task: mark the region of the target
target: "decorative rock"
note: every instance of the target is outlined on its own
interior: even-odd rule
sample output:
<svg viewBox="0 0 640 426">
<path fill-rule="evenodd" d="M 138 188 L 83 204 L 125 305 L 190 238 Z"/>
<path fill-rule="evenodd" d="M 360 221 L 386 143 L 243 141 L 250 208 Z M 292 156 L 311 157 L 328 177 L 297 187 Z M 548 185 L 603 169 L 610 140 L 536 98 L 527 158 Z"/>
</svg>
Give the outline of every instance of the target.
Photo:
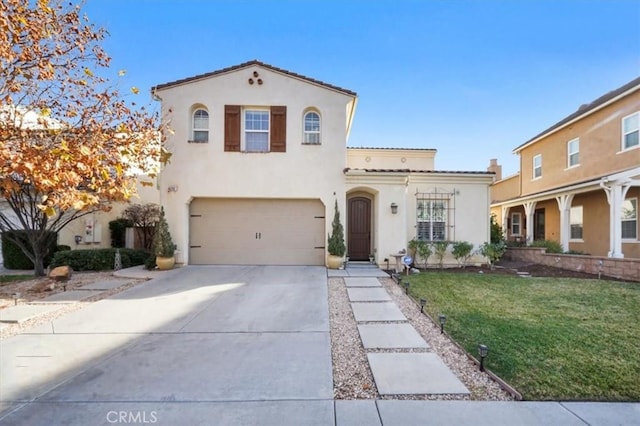
<svg viewBox="0 0 640 426">
<path fill-rule="evenodd" d="M 56 281 L 67 281 L 71 276 L 73 271 L 71 267 L 64 265 L 66 266 L 61 266 L 57 267 L 50 271 L 49 275 L 49 279 L 50 278 Z"/>
</svg>

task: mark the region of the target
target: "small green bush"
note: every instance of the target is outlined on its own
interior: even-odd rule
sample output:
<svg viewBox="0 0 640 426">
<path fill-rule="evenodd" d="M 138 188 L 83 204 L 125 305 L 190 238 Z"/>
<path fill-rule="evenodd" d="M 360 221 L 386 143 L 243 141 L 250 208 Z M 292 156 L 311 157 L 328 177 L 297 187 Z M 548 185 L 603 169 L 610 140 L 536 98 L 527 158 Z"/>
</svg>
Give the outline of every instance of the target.
<svg viewBox="0 0 640 426">
<path fill-rule="evenodd" d="M 55 267 L 57 266 L 68 265 L 76 271 L 89 271 L 112 270 L 114 267 L 115 256 L 116 250 L 120 250 L 122 266 L 124 268 L 145 264 L 150 255 L 148 251 L 142 249 L 110 248 L 105 249 L 73 250 L 58 252 L 55 255 L 51 266 Z"/>
<path fill-rule="evenodd" d="M 71 247 L 67 245 L 57 245 L 56 250 L 56 252 L 62 251 L 66 251 L 71 250 Z"/>
<path fill-rule="evenodd" d="M 41 231 L 18 230 L 3 231 L 1 241 L 2 245 L 3 265 L 7 269 L 29 270 L 34 269 L 34 264 L 27 256 L 18 245 L 9 239 L 11 235 L 28 245 L 28 232 L 39 232 Z M 49 231 L 47 235 L 49 249 L 49 253 L 44 260 L 44 268 L 49 265 L 57 248 L 57 233 Z"/>
<path fill-rule="evenodd" d="M 537 240 L 532 242 L 529 246 L 530 247 L 546 248 L 546 252 L 549 253 L 559 254 L 563 253 L 563 249 L 559 242 L 551 240 Z"/>
<path fill-rule="evenodd" d="M 441 270 L 443 267 L 443 263 L 444 257 L 451 242 L 447 241 L 435 241 L 433 244 L 433 252 L 437 258 L 438 260 L 438 266 Z"/>
<path fill-rule="evenodd" d="M 485 242 L 480 248 L 480 254 L 484 256 L 488 259 L 490 267 L 493 270 L 496 262 L 500 260 L 504 254 L 506 250 L 506 244 L 503 242 L 495 243 L 491 243 Z"/>
<path fill-rule="evenodd" d="M 452 249 L 452 253 L 454 257 L 459 263 L 460 267 L 464 268 L 466 265 L 472 253 L 473 248 L 473 244 L 466 241 L 459 241 L 453 243 Z"/>
</svg>

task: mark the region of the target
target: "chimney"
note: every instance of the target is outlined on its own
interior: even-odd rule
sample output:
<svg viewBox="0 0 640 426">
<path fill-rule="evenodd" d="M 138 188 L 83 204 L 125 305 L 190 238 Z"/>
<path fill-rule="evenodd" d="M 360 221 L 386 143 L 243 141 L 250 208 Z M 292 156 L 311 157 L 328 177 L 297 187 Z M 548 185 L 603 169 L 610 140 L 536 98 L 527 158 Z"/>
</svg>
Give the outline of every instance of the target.
<svg viewBox="0 0 640 426">
<path fill-rule="evenodd" d="M 488 172 L 494 172 L 495 174 L 495 180 L 498 181 L 502 179 L 502 166 L 498 164 L 497 159 L 490 159 L 490 164 L 488 168 L 487 169 Z"/>
</svg>

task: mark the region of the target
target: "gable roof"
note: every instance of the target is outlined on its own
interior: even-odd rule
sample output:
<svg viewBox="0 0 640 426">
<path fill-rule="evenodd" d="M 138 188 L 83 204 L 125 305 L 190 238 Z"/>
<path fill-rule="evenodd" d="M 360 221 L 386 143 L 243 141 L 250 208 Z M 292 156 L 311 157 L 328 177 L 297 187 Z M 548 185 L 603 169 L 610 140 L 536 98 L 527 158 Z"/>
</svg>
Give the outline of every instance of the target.
<svg viewBox="0 0 640 426">
<path fill-rule="evenodd" d="M 588 104 L 580 106 L 578 110 L 514 149 L 512 153 L 517 154 L 526 147 L 572 123 L 589 115 L 617 100 L 626 96 L 640 89 L 640 77 L 639 77 L 618 88 L 607 93 Z"/>
<path fill-rule="evenodd" d="M 325 88 L 345 94 L 349 96 L 355 97 L 357 96 L 356 92 L 333 85 L 280 68 L 267 64 L 257 60 L 253 60 L 233 66 L 227 67 L 222 69 L 177 80 L 157 85 L 151 88 L 152 93 L 156 91 L 191 82 L 235 71 L 252 66 L 259 66 L 272 71 L 278 73 L 314 84 L 321 86 Z"/>
</svg>

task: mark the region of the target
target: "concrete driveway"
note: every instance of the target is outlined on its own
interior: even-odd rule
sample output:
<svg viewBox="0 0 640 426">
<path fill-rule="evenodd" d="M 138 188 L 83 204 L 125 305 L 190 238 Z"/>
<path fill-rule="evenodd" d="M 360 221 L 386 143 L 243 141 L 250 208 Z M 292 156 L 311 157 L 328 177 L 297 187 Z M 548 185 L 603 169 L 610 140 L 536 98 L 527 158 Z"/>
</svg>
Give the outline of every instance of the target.
<svg viewBox="0 0 640 426">
<path fill-rule="evenodd" d="M 334 424 L 332 373 L 327 300 L 326 271 L 323 267 L 278 267 L 238 266 L 202 267 L 190 266 L 176 270 L 126 291 L 0 343 L 0 423 L 33 425 L 146 423 L 151 424 L 306 424 Z"/>
</svg>

